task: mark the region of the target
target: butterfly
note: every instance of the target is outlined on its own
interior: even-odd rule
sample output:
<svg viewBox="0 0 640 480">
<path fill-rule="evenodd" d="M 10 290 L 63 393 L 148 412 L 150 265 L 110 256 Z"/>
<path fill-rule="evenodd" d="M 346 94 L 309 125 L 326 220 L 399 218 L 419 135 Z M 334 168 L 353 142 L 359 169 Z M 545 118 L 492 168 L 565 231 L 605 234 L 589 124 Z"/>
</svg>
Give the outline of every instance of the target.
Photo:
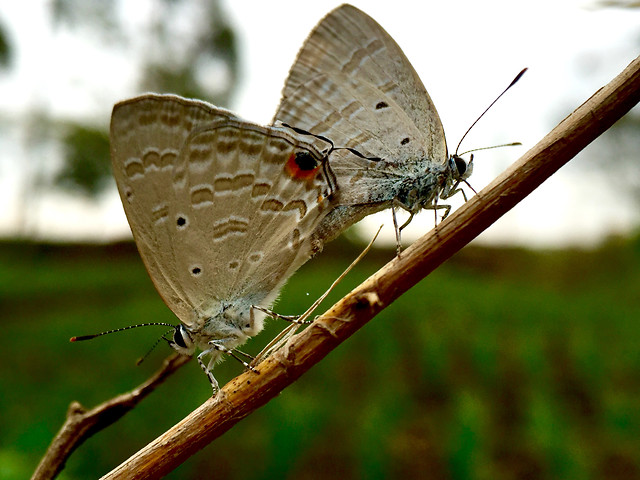
<svg viewBox="0 0 640 480">
<path fill-rule="evenodd" d="M 342 150 L 333 154 L 330 163 L 339 188 L 336 206 L 322 221 L 316 234 L 321 241 L 328 241 L 367 215 L 391 207 L 399 253 L 401 232 L 421 209 L 444 210 L 444 219 L 452 207 L 437 202 L 461 191 L 459 185 L 466 182 L 473 170 L 472 157 L 469 163 L 456 154 L 448 155 L 444 130 L 436 108 L 417 74 L 399 46 L 374 19 L 351 5 L 342 5 L 325 16 L 306 39 L 289 73 L 273 123 L 286 125 L 298 132 L 306 132 L 318 138 L 325 138 L 343 146 L 356 150 L 362 155 L 354 155 L 352 150 Z M 395 213 L 398 208 L 406 210 L 410 218 L 399 227 Z"/>
<path fill-rule="evenodd" d="M 284 127 L 264 127 L 240 120 L 233 113 L 206 103 L 170 95 L 149 94 L 115 104 L 111 121 L 111 154 L 114 174 L 125 212 L 142 259 L 155 286 L 166 304 L 180 320 L 169 343 L 180 353 L 190 356 L 199 348 L 198 362 L 209 378 L 215 395 L 219 387 L 211 369 L 216 362 L 262 330 L 265 317 L 264 309 L 270 307 L 286 280 L 317 251 L 312 234 L 328 212 L 335 186 L 326 164 L 327 153 L 318 150 L 303 137 Z"/>
</svg>

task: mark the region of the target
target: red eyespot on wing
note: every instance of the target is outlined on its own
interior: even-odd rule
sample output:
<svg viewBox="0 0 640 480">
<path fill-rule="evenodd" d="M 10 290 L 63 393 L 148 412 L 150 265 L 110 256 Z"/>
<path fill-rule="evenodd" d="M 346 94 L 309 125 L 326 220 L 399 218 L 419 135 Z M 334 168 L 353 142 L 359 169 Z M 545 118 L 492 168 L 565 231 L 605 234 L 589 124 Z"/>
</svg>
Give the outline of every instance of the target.
<svg viewBox="0 0 640 480">
<path fill-rule="evenodd" d="M 286 172 L 293 178 L 306 180 L 312 178 L 316 175 L 317 171 L 321 164 L 312 154 L 306 151 L 299 151 L 291 154 L 286 164 Z"/>
</svg>

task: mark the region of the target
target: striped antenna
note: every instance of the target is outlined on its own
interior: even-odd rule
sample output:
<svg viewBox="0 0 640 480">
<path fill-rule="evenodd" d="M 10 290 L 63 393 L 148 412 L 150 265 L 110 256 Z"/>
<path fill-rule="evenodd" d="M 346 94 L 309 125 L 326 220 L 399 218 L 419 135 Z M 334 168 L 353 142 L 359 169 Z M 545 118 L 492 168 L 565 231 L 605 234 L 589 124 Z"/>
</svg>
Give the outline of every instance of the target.
<svg viewBox="0 0 640 480">
<path fill-rule="evenodd" d="M 70 342 L 84 341 L 93 339 L 97 337 L 105 335 L 119 332 L 129 330 L 134 328 L 152 326 L 165 326 L 170 327 L 174 329 L 178 328 L 177 326 L 172 324 L 161 322 L 154 322 L 150 323 L 146 323 L 128 326 L 110 330 L 94 334 L 79 336 L 75 336 L 70 338 Z"/>
</svg>

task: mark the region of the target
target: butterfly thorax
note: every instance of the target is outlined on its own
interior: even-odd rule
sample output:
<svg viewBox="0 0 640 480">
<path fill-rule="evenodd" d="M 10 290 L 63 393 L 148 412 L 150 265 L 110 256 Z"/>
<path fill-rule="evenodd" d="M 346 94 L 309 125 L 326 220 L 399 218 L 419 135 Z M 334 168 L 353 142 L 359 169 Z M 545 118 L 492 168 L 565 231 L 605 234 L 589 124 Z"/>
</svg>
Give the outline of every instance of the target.
<svg viewBox="0 0 640 480">
<path fill-rule="evenodd" d="M 445 164 L 436 166 L 432 165 L 424 172 L 404 177 L 401 182 L 395 198 L 406 210 L 412 213 L 416 213 L 424 208 L 429 208 L 439 196 L 442 191 L 446 186 L 451 177 L 451 172 L 449 166 Z"/>
</svg>

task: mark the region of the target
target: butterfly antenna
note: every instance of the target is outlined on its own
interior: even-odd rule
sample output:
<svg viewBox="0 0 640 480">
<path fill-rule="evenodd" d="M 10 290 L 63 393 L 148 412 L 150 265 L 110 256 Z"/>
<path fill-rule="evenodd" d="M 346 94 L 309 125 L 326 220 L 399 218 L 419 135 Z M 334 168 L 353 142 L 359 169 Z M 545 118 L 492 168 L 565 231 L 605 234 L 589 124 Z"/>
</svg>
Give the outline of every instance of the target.
<svg viewBox="0 0 640 480">
<path fill-rule="evenodd" d="M 94 334 L 79 336 L 75 336 L 70 338 L 70 342 L 84 341 L 93 339 L 97 337 L 109 334 L 115 333 L 132 329 L 140 327 L 155 326 L 166 326 L 170 327 L 174 329 L 177 328 L 175 325 L 167 323 L 161 322 L 154 322 L 150 323 L 146 323 L 128 326 L 110 330 Z"/>
<path fill-rule="evenodd" d="M 352 148 L 348 147 L 335 147 L 333 141 L 328 138 L 321 135 L 314 134 L 306 130 L 296 127 L 290 125 L 282 121 L 282 125 L 290 129 L 299 134 L 311 136 L 321 140 L 327 143 L 331 146 L 330 150 L 326 153 L 327 157 L 331 152 L 338 150 L 347 150 L 357 156 L 364 159 L 372 161 L 379 161 L 382 159 L 379 157 L 367 157 L 358 151 Z"/>
<path fill-rule="evenodd" d="M 136 366 L 139 366 L 152 352 L 162 340 L 169 342 L 169 340 L 164 336 L 166 335 L 172 331 L 173 330 L 168 330 L 168 331 L 164 333 L 161 337 L 159 337 L 149 350 L 140 358 L 136 361 Z"/>
<path fill-rule="evenodd" d="M 463 156 L 469 153 L 478 151 L 504 147 L 513 146 L 520 146 L 523 144 L 519 142 L 512 142 L 514 143 L 510 143 L 478 148 L 468 150 L 460 154 L 459 155 L 459 156 Z"/>
<path fill-rule="evenodd" d="M 498 95 L 495 99 L 482 113 L 472 124 L 465 133 L 462 137 L 456 148 L 454 156 L 458 156 L 458 150 L 462 142 L 466 136 L 469 132 L 475 125 L 487 112 L 512 86 L 516 84 L 524 74 L 528 68 L 524 68 L 524 69 L 520 71 L 508 86 L 504 89 L 502 93 Z M 492 146 L 487 148 L 493 148 Z"/>
</svg>

